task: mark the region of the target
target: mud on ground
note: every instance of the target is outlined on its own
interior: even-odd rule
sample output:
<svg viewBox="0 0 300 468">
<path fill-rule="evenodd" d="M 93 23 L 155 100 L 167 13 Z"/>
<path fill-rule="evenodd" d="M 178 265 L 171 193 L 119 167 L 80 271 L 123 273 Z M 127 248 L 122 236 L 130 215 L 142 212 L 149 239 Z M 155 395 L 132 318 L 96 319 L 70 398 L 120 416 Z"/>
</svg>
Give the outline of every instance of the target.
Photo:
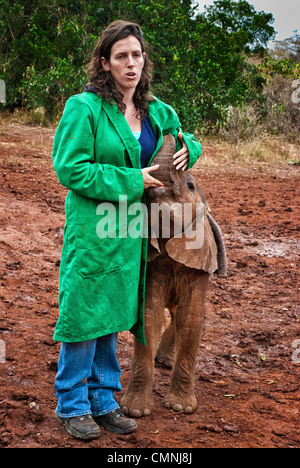
<svg viewBox="0 0 300 468">
<path fill-rule="evenodd" d="M 60 345 L 51 340 L 58 315 L 57 297 L 60 254 L 63 238 L 65 189 L 59 185 L 51 164 L 51 150 L 54 130 L 8 125 L 4 121 L 0 126 L 0 340 L 6 351 L 6 361 L 0 363 L 0 447 L 36 447 L 183 448 L 250 447 L 291 448 L 300 446 L 299 407 L 299 385 L 300 355 L 294 347 L 300 339 L 299 274 L 299 168 L 286 164 L 279 165 L 230 163 L 205 164 L 205 155 L 209 152 L 210 161 L 214 161 L 214 147 L 204 148 L 204 158 L 194 167 L 193 172 L 205 194 L 215 218 L 222 227 L 228 251 L 229 273 L 225 280 L 212 277 L 208 294 L 205 328 L 198 354 L 196 374 L 197 411 L 191 415 L 172 412 L 161 405 L 169 384 L 170 369 L 156 367 L 155 401 L 157 407 L 151 416 L 138 420 L 138 432 L 129 436 L 114 435 L 104 431 L 100 439 L 86 443 L 71 438 L 54 418 L 56 399 L 53 387 Z M 118 352 L 122 373 L 123 392 L 129 379 L 132 345 L 131 334 L 120 333 Z"/>
</svg>

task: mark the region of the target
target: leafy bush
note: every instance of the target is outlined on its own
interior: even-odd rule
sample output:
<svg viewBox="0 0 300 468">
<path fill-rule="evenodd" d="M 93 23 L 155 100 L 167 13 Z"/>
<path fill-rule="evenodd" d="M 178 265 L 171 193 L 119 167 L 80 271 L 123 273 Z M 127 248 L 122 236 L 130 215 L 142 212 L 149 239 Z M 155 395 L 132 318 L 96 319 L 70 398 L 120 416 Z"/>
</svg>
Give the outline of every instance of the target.
<svg viewBox="0 0 300 468">
<path fill-rule="evenodd" d="M 292 79 L 276 74 L 271 83 L 266 87 L 264 92 L 266 99 L 265 104 L 262 110 L 263 113 L 264 127 L 269 134 L 278 135 L 284 135 L 291 140 L 299 138 L 300 132 L 300 107 L 292 101 Z"/>
<path fill-rule="evenodd" d="M 277 75 L 290 78 L 294 80 L 300 78 L 300 62 L 295 63 L 290 59 L 286 59 L 284 58 L 279 60 L 274 58 L 268 57 L 258 66 L 258 69 L 266 79 L 266 80 L 271 81 L 274 76 Z"/>
<path fill-rule="evenodd" d="M 85 70 L 83 66 L 76 69 L 73 64 L 73 58 L 70 55 L 66 58 L 57 58 L 51 68 L 43 73 L 37 73 L 35 66 L 27 67 L 22 80 L 20 94 L 23 103 L 28 109 L 32 109 L 36 107 L 43 107 L 48 115 L 55 113 L 55 111 L 60 112 L 68 98 L 83 88 L 86 82 Z"/>
</svg>

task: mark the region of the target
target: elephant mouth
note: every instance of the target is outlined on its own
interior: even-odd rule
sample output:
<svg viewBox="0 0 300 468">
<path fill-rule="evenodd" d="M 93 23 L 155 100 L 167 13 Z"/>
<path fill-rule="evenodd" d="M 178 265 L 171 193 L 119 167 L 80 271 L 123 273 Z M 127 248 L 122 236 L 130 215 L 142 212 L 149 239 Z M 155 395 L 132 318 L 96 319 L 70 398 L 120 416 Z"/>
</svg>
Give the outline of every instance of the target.
<svg viewBox="0 0 300 468">
<path fill-rule="evenodd" d="M 170 190 L 172 186 L 169 182 L 169 184 L 166 184 L 164 181 L 164 186 L 160 187 L 154 187 L 148 188 L 146 192 L 147 200 L 151 201 L 152 202 L 158 201 L 159 203 L 162 199 L 163 196 L 164 200 L 167 194 Z"/>
<path fill-rule="evenodd" d="M 167 190 L 168 189 L 164 186 L 162 187 L 155 187 L 148 189 L 148 194 L 149 194 L 151 199 L 153 199 L 157 197 L 161 197 L 166 194 Z"/>
</svg>

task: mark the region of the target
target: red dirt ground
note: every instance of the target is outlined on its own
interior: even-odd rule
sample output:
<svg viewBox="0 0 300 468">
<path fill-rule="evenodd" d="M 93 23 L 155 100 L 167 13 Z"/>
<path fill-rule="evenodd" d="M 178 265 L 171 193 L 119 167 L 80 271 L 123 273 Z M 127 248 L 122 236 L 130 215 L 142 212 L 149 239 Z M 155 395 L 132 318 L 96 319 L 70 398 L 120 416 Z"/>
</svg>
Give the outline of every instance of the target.
<svg viewBox="0 0 300 468">
<path fill-rule="evenodd" d="M 204 147 L 204 156 L 193 169 L 210 205 L 213 215 L 222 227 L 228 251 L 229 273 L 226 279 L 211 278 L 207 302 L 207 314 L 203 339 L 199 349 L 196 374 L 197 411 L 191 415 L 172 412 L 161 405 L 169 384 L 170 371 L 162 367 L 156 367 L 155 401 L 157 409 L 149 417 L 138 420 L 138 432 L 129 436 L 114 435 L 103 430 L 101 438 L 87 443 L 73 439 L 55 419 L 56 396 L 53 387 L 60 345 L 51 340 L 58 315 L 58 274 L 64 222 L 64 200 L 67 192 L 58 182 L 51 163 L 51 152 L 54 130 L 12 125 L 2 121 L 0 125 L 1 182 L 0 193 L 0 319 L 0 344 L 6 348 L 6 361 L 0 363 L 0 447 L 17 448 L 97 447 L 114 448 L 280 448 L 300 448 L 299 401 L 299 380 L 300 358 L 295 341 L 300 339 L 300 319 L 298 271 L 299 265 L 299 168 L 286 164 L 274 166 L 263 164 L 205 164 L 205 154 L 214 159 L 214 146 Z M 118 352 L 122 373 L 123 392 L 129 379 L 132 345 L 131 334 L 120 333 Z"/>
</svg>

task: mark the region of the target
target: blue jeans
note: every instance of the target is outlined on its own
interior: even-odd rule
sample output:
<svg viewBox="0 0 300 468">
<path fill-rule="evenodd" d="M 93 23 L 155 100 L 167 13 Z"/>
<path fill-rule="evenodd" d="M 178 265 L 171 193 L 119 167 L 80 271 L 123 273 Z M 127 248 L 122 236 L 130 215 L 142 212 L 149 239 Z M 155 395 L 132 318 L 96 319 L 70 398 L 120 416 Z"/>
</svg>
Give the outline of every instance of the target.
<svg viewBox="0 0 300 468">
<path fill-rule="evenodd" d="M 105 336 L 89 341 L 77 343 L 62 343 L 58 364 L 58 370 L 55 381 L 55 388 L 58 401 L 56 412 L 58 416 L 65 418 L 80 416 L 87 414 L 92 414 L 92 416 L 100 416 L 119 408 L 119 406 L 114 397 L 114 392 L 121 390 L 120 378 L 121 372 L 119 364 L 116 355 L 117 335 L 119 334 L 115 333 L 110 335 Z"/>
</svg>

